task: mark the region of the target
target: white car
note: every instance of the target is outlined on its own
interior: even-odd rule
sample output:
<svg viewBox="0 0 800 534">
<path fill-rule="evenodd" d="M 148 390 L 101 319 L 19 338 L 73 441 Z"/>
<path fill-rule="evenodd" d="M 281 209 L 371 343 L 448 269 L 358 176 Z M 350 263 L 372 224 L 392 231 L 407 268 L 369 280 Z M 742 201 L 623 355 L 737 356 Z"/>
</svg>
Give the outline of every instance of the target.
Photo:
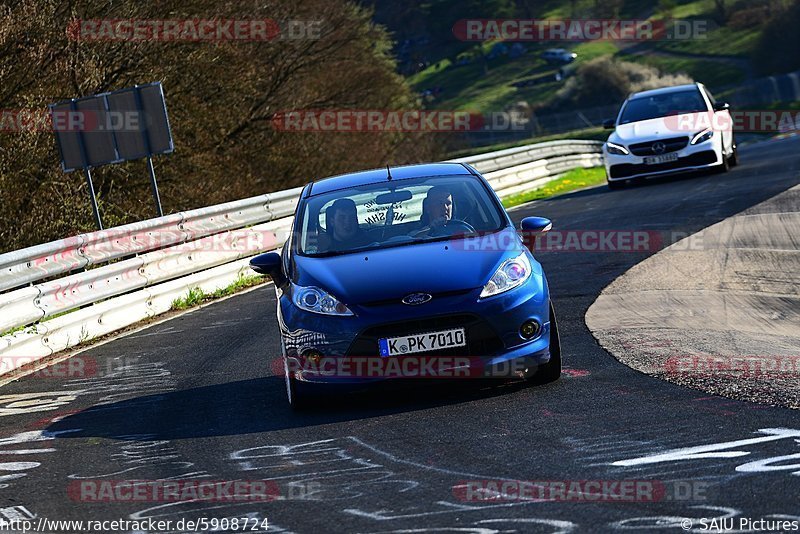
<svg viewBox="0 0 800 534">
<path fill-rule="evenodd" d="M 714 168 L 724 171 L 739 163 L 728 104 L 717 102 L 703 84 L 696 83 L 651 90 L 631 94 L 623 104 L 616 120 L 605 121 L 603 126 L 614 131 L 603 146 L 603 156 L 609 188 L 615 189 L 636 178 L 651 177 Z"/>
</svg>

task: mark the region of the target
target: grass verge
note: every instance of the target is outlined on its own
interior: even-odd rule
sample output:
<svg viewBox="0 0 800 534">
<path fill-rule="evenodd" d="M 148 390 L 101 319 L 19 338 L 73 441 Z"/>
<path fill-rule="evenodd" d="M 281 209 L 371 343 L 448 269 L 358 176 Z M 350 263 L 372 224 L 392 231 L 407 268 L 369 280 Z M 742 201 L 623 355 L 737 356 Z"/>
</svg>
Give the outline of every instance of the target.
<svg viewBox="0 0 800 534">
<path fill-rule="evenodd" d="M 252 276 L 240 275 L 236 280 L 224 288 L 220 288 L 211 293 L 207 293 L 198 287 L 191 288 L 185 296 L 174 300 L 171 305 L 171 311 L 178 311 L 187 309 L 198 306 L 203 303 L 231 295 L 247 288 L 262 284 L 270 280 L 268 277 L 253 275 Z"/>
<path fill-rule="evenodd" d="M 502 201 L 505 208 L 513 207 L 530 201 L 543 199 L 556 195 L 595 185 L 605 184 L 606 178 L 604 167 L 593 167 L 591 168 L 579 168 L 569 171 L 561 177 L 533 190 L 504 198 Z"/>
</svg>

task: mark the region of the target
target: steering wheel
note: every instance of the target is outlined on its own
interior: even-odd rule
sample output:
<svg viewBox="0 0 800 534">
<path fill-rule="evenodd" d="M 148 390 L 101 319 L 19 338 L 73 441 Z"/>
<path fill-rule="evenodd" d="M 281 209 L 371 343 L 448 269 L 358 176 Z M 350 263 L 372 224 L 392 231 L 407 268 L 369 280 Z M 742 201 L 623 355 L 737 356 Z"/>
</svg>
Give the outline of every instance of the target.
<svg viewBox="0 0 800 534">
<path fill-rule="evenodd" d="M 430 235 L 442 236 L 443 235 L 454 235 L 460 233 L 474 233 L 475 231 L 474 227 L 465 221 L 457 219 L 453 219 L 440 226 L 433 228 Z"/>
</svg>

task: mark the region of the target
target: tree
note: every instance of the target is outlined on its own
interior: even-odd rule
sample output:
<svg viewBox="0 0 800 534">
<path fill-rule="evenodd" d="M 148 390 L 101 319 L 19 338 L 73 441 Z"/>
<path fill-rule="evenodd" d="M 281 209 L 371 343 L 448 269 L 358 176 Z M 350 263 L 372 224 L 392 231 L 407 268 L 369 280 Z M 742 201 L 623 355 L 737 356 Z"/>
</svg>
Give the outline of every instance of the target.
<svg viewBox="0 0 800 534">
<path fill-rule="evenodd" d="M 432 134 L 304 132 L 276 131 L 272 119 L 276 112 L 291 110 L 359 108 L 364 109 L 409 109 L 418 107 L 415 96 L 396 71 L 387 31 L 371 22 L 370 13 L 343 0 L 269 0 L 255 4 L 247 0 L 231 0 L 222 4 L 213 0 L 162 0 L 154 2 L 91 0 L 17 0 L 0 7 L 0 101 L 1 108 L 44 110 L 49 103 L 159 80 L 163 82 L 175 145 L 175 153 L 155 159 L 165 212 L 174 212 L 295 186 L 322 176 L 358 169 L 437 158 L 439 141 Z M 90 230 L 94 227 L 82 173 L 63 174 L 60 170 L 52 131 L 0 132 L 0 250 L 9 250 Z M 212 19 L 322 20 L 319 38 L 277 40 L 272 42 L 98 41 L 77 40 L 66 31 L 72 19 Z M 108 226 L 149 218 L 153 213 L 147 170 L 142 161 L 103 167 L 94 172 L 104 223 Z"/>
</svg>

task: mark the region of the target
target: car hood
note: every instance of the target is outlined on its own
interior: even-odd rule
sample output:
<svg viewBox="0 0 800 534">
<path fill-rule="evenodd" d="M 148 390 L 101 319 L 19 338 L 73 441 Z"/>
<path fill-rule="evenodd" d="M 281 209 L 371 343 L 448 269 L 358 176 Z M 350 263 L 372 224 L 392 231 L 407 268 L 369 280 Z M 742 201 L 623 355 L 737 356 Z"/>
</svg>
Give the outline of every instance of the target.
<svg viewBox="0 0 800 534">
<path fill-rule="evenodd" d="M 434 294 L 484 287 L 500 263 L 507 258 L 519 255 L 523 250 L 513 229 L 503 231 L 477 238 L 455 239 L 409 245 L 329 257 L 316 258 L 299 256 L 295 258 L 297 276 L 294 282 L 302 286 L 315 286 L 327 291 L 346 304 L 361 304 L 392 299 L 401 299 L 410 293 L 421 292 Z"/>
<path fill-rule="evenodd" d="M 619 125 L 616 128 L 609 138 L 609 141 L 613 142 L 626 144 L 679 136 L 694 133 L 690 127 L 688 130 L 681 126 L 685 125 L 698 124 L 699 122 L 697 116 L 701 114 L 692 113 L 652 119 Z"/>
</svg>

